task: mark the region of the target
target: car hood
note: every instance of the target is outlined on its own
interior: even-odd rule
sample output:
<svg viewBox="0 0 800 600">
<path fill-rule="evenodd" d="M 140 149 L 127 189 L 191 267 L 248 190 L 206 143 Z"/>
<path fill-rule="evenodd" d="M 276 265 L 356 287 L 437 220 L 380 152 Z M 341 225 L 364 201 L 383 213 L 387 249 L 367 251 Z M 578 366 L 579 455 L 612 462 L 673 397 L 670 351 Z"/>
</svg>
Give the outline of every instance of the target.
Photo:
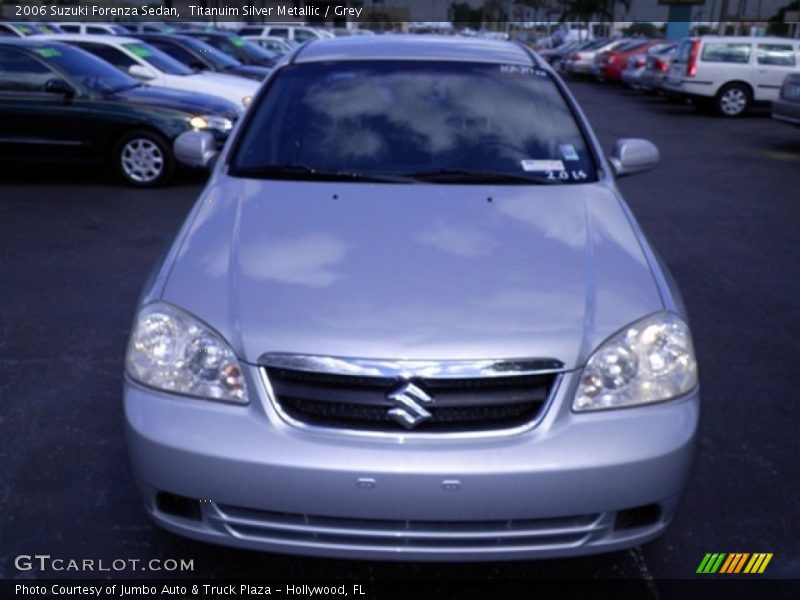
<svg viewBox="0 0 800 600">
<path fill-rule="evenodd" d="M 294 182 L 235 179 L 220 175 L 205 192 L 177 251 L 161 296 L 164 300 L 187 310 L 217 329 L 245 362 L 255 362 L 268 351 L 365 358 L 424 359 L 553 358 L 571 368 L 581 365 L 603 339 L 634 320 L 663 308 L 661 298 L 639 240 L 614 190 L 605 184 L 550 186 L 500 186 Z"/>
<path fill-rule="evenodd" d="M 215 96 L 193 92 L 188 92 L 176 89 L 148 86 L 145 85 L 115 93 L 114 95 L 117 99 L 136 104 L 178 110 L 197 115 L 202 114 L 218 115 L 233 119 L 237 118 L 240 112 L 238 106 L 232 102 Z"/>
</svg>

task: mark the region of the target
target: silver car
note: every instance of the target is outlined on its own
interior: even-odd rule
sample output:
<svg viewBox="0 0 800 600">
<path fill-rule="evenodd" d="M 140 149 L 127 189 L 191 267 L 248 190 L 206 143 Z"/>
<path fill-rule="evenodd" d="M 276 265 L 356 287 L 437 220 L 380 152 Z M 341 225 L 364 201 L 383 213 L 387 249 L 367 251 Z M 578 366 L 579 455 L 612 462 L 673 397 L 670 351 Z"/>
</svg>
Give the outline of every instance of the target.
<svg viewBox="0 0 800 600">
<path fill-rule="evenodd" d="M 213 165 L 211 178 L 165 258 L 147 283 L 135 318 L 127 355 L 124 400 L 130 454 L 147 510 L 158 525 L 187 537 L 243 548 L 334 557 L 405 560 L 498 560 L 580 555 L 622 549 L 660 536 L 674 516 L 694 456 L 699 410 L 696 362 L 681 298 L 621 196 L 614 179 L 655 166 L 659 152 L 644 140 L 622 139 L 606 159 L 582 112 L 558 76 L 528 49 L 515 43 L 476 39 L 382 36 L 342 38 L 300 46 L 273 72 L 218 157 L 204 132 L 187 132 L 176 141 L 176 153 L 186 164 Z"/>
</svg>

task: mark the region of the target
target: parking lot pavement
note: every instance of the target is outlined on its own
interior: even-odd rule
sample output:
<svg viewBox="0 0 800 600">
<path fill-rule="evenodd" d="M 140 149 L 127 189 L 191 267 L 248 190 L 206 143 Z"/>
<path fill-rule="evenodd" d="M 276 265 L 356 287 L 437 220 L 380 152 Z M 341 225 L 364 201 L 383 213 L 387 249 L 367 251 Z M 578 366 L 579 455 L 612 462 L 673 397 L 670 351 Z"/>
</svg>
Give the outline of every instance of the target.
<svg viewBox="0 0 800 600">
<path fill-rule="evenodd" d="M 19 554 L 43 554 L 70 559 L 193 559 L 195 577 L 340 577 L 363 581 L 378 577 L 483 578 L 691 578 L 704 552 L 774 552 L 768 575 L 800 578 L 796 526 L 800 505 L 796 489 L 800 468 L 796 459 L 800 347 L 800 249 L 797 232 L 800 215 L 800 131 L 772 122 L 763 112 L 734 122 L 701 115 L 689 107 L 579 80 L 570 83 L 606 149 L 621 137 L 648 137 L 662 149 L 661 168 L 619 183 L 638 218 L 680 284 L 690 313 L 700 364 L 704 407 L 699 457 L 681 512 L 666 536 L 638 550 L 578 559 L 465 566 L 375 563 L 309 559 L 231 550 L 187 541 L 152 527 L 141 509 L 127 461 L 123 436 L 121 394 L 124 349 L 137 295 L 149 270 L 179 226 L 202 185 L 196 176 L 185 177 L 175 186 L 150 192 L 120 188 L 90 172 L 4 174 L 0 192 L 0 389 L 0 577 L 79 576 L 75 573 L 16 571 L 12 560 Z M 131 576 L 185 576 L 181 573 L 122 571 Z"/>
</svg>

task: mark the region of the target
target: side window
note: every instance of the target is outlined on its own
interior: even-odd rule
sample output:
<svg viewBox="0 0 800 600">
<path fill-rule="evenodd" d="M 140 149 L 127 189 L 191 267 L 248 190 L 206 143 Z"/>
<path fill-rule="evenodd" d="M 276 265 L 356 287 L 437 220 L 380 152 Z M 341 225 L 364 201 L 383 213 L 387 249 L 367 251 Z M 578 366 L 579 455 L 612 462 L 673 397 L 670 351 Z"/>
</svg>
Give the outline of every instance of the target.
<svg viewBox="0 0 800 600">
<path fill-rule="evenodd" d="M 62 24 L 60 25 L 64 32 L 69 33 L 80 33 L 80 25 L 74 24 Z"/>
<path fill-rule="evenodd" d="M 87 26 L 86 31 L 87 34 L 107 34 L 108 32 L 105 28 L 97 26 Z"/>
<path fill-rule="evenodd" d="M 715 62 L 745 64 L 749 63 L 751 51 L 751 44 L 745 43 L 707 42 L 703 49 L 701 58 L 705 62 Z"/>
<path fill-rule="evenodd" d="M 757 47 L 757 60 L 759 65 L 787 66 L 791 67 L 796 65 L 796 59 L 794 49 L 791 45 L 775 44 L 759 44 Z"/>
<path fill-rule="evenodd" d="M 273 27 L 269 29 L 269 35 L 284 38 L 288 38 L 288 28 Z"/>
<path fill-rule="evenodd" d="M 121 70 L 126 71 L 131 65 L 138 64 L 134 60 L 121 51 L 115 48 L 98 44 L 84 42 L 76 44 L 81 48 L 91 53 Z"/>
<path fill-rule="evenodd" d="M 0 37 L 17 37 L 17 35 L 12 28 L 4 24 L 0 23 Z"/>
<path fill-rule="evenodd" d="M 29 92 L 43 92 L 45 82 L 58 76 L 34 58 L 12 49 L 0 48 L 0 91 Z"/>
<path fill-rule="evenodd" d="M 262 28 L 260 27 L 244 27 L 237 33 L 240 35 L 255 35 L 257 36 L 261 34 Z"/>
</svg>

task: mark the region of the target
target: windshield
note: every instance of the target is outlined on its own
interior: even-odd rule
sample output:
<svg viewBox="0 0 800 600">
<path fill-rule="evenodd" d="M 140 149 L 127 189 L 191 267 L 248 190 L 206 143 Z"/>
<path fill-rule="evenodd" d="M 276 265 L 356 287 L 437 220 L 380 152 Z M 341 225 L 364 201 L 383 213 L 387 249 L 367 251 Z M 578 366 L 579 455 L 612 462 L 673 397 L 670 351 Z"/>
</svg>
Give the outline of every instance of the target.
<svg viewBox="0 0 800 600">
<path fill-rule="evenodd" d="M 107 93 L 135 87 L 139 84 L 136 80 L 121 72 L 104 61 L 85 51 L 63 44 L 58 44 L 51 47 L 38 47 L 33 50 L 39 56 L 63 72 L 75 83 L 96 92 Z"/>
<path fill-rule="evenodd" d="M 596 168 L 578 124 L 556 84 L 544 70 L 526 66 L 496 64 L 378 60 L 294 65 L 282 69 L 254 111 L 233 160 L 231 175 L 266 176 L 282 168 L 295 174 L 346 173 L 375 176 L 386 175 L 412 178 L 451 175 L 447 182 L 510 181 L 523 178 L 549 180 L 555 183 L 581 183 L 596 180 Z"/>
<path fill-rule="evenodd" d="M 270 61 L 276 58 L 274 54 L 244 39 L 237 36 L 211 36 L 205 41 L 231 56 L 243 58 L 248 61 L 252 61 L 256 62 L 263 61 Z"/>
<path fill-rule="evenodd" d="M 194 74 L 194 71 L 160 50 L 149 44 L 140 42 L 138 43 L 128 43 L 122 44 L 123 47 L 136 56 L 144 60 L 161 72 L 173 75 L 185 76 Z"/>
<path fill-rule="evenodd" d="M 203 41 L 193 38 L 187 36 L 182 38 L 182 42 L 191 49 L 201 54 L 205 60 L 209 63 L 216 69 L 224 70 L 237 67 L 242 64 L 235 59 L 225 54 L 214 47 Z"/>
</svg>

